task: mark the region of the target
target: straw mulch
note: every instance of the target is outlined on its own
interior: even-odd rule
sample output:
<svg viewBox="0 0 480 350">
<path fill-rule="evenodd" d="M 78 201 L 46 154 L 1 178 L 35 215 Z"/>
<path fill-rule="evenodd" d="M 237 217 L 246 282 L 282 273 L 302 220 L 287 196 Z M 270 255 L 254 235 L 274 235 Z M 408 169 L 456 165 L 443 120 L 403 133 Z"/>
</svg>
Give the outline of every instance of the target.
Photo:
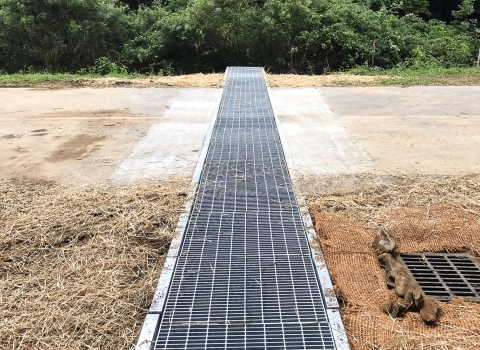
<svg viewBox="0 0 480 350">
<path fill-rule="evenodd" d="M 327 195 L 313 194 L 310 199 L 318 237 L 321 242 L 325 257 L 337 294 L 342 304 L 342 315 L 352 349 L 480 349 L 480 304 L 459 299 L 447 303 L 442 302 L 439 322 L 432 326 L 424 324 L 418 313 L 409 312 L 403 319 L 394 319 L 388 315 L 394 296 L 392 291 L 387 289 L 385 282 L 385 273 L 379 265 L 370 244 L 379 227 L 386 226 L 397 238 L 398 251 L 402 253 L 421 252 L 468 252 L 478 257 L 480 253 L 480 177 L 455 177 L 415 177 L 397 184 L 372 186 L 357 192 Z M 373 183 L 365 175 L 364 182 Z"/>
<path fill-rule="evenodd" d="M 129 349 L 135 344 L 159 277 L 160 271 L 186 197 L 186 184 L 178 182 L 168 183 L 145 183 L 119 187 L 100 185 L 93 187 L 68 186 L 50 182 L 19 179 L 0 182 L 0 321 L 0 349 Z"/>
</svg>

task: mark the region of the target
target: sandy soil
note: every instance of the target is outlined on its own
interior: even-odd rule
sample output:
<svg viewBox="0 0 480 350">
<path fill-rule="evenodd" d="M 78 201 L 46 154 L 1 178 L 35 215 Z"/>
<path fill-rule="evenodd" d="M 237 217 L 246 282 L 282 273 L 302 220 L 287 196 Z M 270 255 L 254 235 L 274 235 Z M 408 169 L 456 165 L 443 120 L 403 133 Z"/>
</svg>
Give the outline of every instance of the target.
<svg viewBox="0 0 480 350">
<path fill-rule="evenodd" d="M 224 73 L 213 73 L 211 74 L 196 74 L 176 76 L 156 76 L 152 77 L 127 79 L 123 78 L 82 78 L 65 80 L 61 81 L 55 80 L 45 80 L 41 82 L 18 81 L 14 82 L 0 82 L 0 87 L 30 87 L 50 89 L 75 88 L 86 87 L 98 88 L 109 87 L 132 87 L 141 88 L 164 87 L 177 87 L 182 88 L 186 87 L 201 88 L 222 88 L 224 80 Z M 267 74 L 267 81 L 271 87 L 297 87 L 320 86 L 355 86 L 378 85 L 378 78 L 373 76 L 364 76 L 348 74 L 322 75 L 313 76 L 288 74 L 282 75 Z"/>
<path fill-rule="evenodd" d="M 25 175 L 54 178 L 67 177 L 82 173 L 91 180 L 100 180 L 115 164 L 117 159 L 123 158 L 128 152 L 129 146 L 135 143 L 148 129 L 153 120 L 142 115 L 137 116 L 126 110 L 109 110 L 100 109 L 91 111 L 75 111 L 51 113 L 46 113 L 25 118 L 3 121 L 0 142 L 2 151 L 0 173 L 3 178 Z"/>
<path fill-rule="evenodd" d="M 365 76 L 349 74 L 327 75 L 317 75 L 313 76 L 307 75 L 301 75 L 287 74 L 279 75 L 267 74 L 267 83 L 272 87 L 293 87 L 291 88 L 300 87 L 325 86 L 343 86 L 347 85 L 352 86 L 361 86 L 374 85 L 379 78 L 372 76 Z"/>
<path fill-rule="evenodd" d="M 117 87 L 151 88 L 160 87 L 178 87 L 183 88 L 187 87 L 198 88 L 219 88 L 223 87 L 224 73 L 214 73 L 212 74 L 198 74 L 175 76 L 158 76 L 135 78 L 130 79 L 109 77 L 107 78 L 82 78 L 59 80 L 44 80 L 40 82 L 23 81 L 7 82 L 0 82 L 0 87 L 5 88 L 12 88 L 10 87 L 21 88 L 30 87 L 44 89 L 56 89 L 89 87 L 94 88 Z"/>
<path fill-rule="evenodd" d="M 83 79 L 78 81 L 78 86 L 89 87 L 110 87 L 117 86 L 142 87 L 177 87 L 182 88 L 186 87 L 199 88 L 223 88 L 224 73 L 214 73 L 212 74 L 198 74 L 175 76 L 154 77 L 146 78 L 125 79 L 111 78 Z"/>
</svg>

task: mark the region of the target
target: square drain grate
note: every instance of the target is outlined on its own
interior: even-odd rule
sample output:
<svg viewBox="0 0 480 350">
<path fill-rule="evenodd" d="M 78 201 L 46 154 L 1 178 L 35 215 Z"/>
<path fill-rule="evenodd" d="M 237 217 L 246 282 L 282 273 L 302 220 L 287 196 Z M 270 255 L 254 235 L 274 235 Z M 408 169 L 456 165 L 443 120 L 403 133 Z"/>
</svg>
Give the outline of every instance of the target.
<svg viewBox="0 0 480 350">
<path fill-rule="evenodd" d="M 480 265 L 475 259 L 466 254 L 452 254 L 426 253 L 424 254 L 401 254 L 400 256 L 425 293 L 427 295 L 435 297 L 439 300 L 447 301 L 451 300 L 455 297 L 460 297 L 474 301 L 480 301 Z"/>
</svg>

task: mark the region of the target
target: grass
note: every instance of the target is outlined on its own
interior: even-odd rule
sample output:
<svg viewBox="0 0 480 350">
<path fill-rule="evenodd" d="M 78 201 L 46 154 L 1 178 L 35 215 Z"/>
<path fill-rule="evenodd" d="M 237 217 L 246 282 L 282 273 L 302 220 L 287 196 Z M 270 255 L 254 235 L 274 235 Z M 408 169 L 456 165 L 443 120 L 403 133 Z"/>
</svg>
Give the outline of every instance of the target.
<svg viewBox="0 0 480 350">
<path fill-rule="evenodd" d="M 414 85 L 436 85 L 457 86 L 480 85 L 480 67 L 454 68 L 412 68 L 402 69 L 398 68 L 386 70 L 380 68 L 358 67 L 346 72 L 335 72 L 331 74 L 311 76 L 305 75 L 268 75 L 270 85 L 275 87 L 314 86 L 360 86 L 399 85 L 403 86 Z M 194 79 L 190 79 L 194 76 L 150 76 L 135 74 L 115 73 L 106 75 L 59 73 L 18 73 L 16 74 L 0 74 L 0 87 L 32 87 L 53 88 L 90 86 L 94 87 L 117 86 L 129 85 L 139 87 L 157 86 L 200 87 L 221 87 L 222 74 L 196 74 Z"/>
<path fill-rule="evenodd" d="M 480 85 L 480 67 L 452 68 L 443 68 L 433 67 L 412 69 L 414 68 L 402 69 L 398 68 L 387 70 L 376 68 L 371 68 L 359 67 L 346 72 L 349 74 L 368 76 L 374 76 L 377 85 L 458 85 L 462 86 L 467 85 Z"/>
<path fill-rule="evenodd" d="M 138 77 L 138 75 L 112 74 L 105 76 L 90 74 L 87 75 L 83 74 L 61 73 L 18 73 L 14 74 L 0 74 L 0 87 L 33 87 L 48 84 L 54 85 L 59 84 L 59 85 L 72 84 L 81 80 L 86 80 L 102 78 L 117 78 L 130 79 Z"/>
<path fill-rule="evenodd" d="M 37 73 L 29 74 L 20 73 L 16 74 L 4 74 L 0 75 L 0 86 L 5 87 L 21 87 L 24 85 L 36 85 L 41 84 L 47 82 L 62 82 L 71 80 L 78 79 L 79 76 L 74 74 L 64 73 L 53 74 L 47 73 Z"/>
</svg>

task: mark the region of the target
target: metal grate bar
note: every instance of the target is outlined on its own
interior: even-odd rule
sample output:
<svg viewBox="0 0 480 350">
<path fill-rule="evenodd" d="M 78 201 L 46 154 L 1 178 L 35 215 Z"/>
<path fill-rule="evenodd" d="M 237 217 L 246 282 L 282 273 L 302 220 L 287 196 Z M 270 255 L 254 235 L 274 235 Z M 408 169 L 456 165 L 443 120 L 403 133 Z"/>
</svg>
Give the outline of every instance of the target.
<svg viewBox="0 0 480 350">
<path fill-rule="evenodd" d="M 159 326 L 154 349 L 335 349 L 324 301 L 301 216 L 287 167 L 266 86 L 261 68 L 228 68 L 225 87 L 197 192 Z"/>
<path fill-rule="evenodd" d="M 440 300 L 448 301 L 456 297 L 462 297 L 471 300 L 480 300 L 480 266 L 475 259 L 465 254 L 444 254 L 432 253 L 430 254 L 402 254 L 401 257 L 404 262 L 423 290 L 428 295 L 433 296 Z"/>
</svg>

